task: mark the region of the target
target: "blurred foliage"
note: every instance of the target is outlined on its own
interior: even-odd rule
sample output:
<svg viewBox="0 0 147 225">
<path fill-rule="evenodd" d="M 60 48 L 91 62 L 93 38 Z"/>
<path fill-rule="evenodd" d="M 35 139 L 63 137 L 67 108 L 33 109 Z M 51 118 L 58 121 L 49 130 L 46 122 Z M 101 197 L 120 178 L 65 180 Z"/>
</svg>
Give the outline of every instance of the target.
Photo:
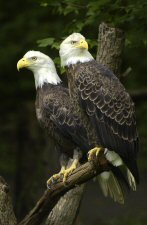
<svg viewBox="0 0 147 225">
<path fill-rule="evenodd" d="M 67 21 L 64 25 L 64 29 L 60 30 L 60 38 L 73 32 L 86 32 L 87 29 L 92 31 L 93 30 L 97 30 L 98 24 L 104 21 L 111 24 L 113 26 L 121 28 L 126 32 L 126 44 L 130 47 L 141 45 L 147 46 L 147 37 L 146 33 L 147 21 L 147 0 L 135 0 L 137 1 L 130 0 L 124 1 L 126 0 L 117 0 L 112 2 L 111 0 L 93 0 L 89 1 L 85 0 L 67 0 L 57 1 L 49 0 L 43 1 L 41 0 L 41 7 L 48 7 L 53 14 L 62 16 Z M 93 38 L 90 31 L 88 37 Z M 52 45 L 52 43 L 49 44 Z"/>
<path fill-rule="evenodd" d="M 146 76 L 136 76 L 141 72 L 145 71 L 147 63 L 147 57 L 145 57 L 146 53 L 147 37 L 146 29 L 147 25 L 147 0 L 135 0 L 137 1 L 129 0 L 117 0 L 112 2 L 111 0 L 88 1 L 86 0 L 64 0 L 60 1 L 54 0 L 45 0 L 47 1 L 38 0 L 42 8 L 47 8 L 51 14 L 59 18 L 60 22 L 60 27 L 57 27 L 59 34 L 56 38 L 51 35 L 37 41 L 39 47 L 49 47 L 54 49 L 57 54 L 58 54 L 59 45 L 63 39 L 73 32 L 80 32 L 85 35 L 85 36 L 88 41 L 91 51 L 94 56 L 96 55 L 97 47 L 97 34 L 99 24 L 104 21 L 111 24 L 113 26 L 118 27 L 124 30 L 126 37 L 124 55 L 124 64 L 122 69 L 123 71 L 130 66 L 134 69 L 131 73 L 135 78 L 132 83 L 132 77 L 131 75 L 127 81 L 131 89 L 137 88 L 139 82 L 143 87 L 141 88 L 146 88 L 147 79 Z M 59 64 L 60 60 L 56 57 L 57 66 L 60 67 Z M 138 64 L 138 58 L 141 58 L 140 62 Z"/>
</svg>

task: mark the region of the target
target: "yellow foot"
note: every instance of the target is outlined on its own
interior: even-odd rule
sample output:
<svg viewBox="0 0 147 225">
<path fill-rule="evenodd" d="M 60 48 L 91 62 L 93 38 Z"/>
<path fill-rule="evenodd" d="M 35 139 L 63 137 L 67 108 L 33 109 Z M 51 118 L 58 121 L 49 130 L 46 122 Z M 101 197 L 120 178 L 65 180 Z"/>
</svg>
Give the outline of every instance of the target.
<svg viewBox="0 0 147 225">
<path fill-rule="evenodd" d="M 50 178 L 47 180 L 47 188 L 50 189 L 55 182 L 60 178 L 62 177 L 63 173 L 63 172 L 65 169 L 65 167 L 62 167 L 59 173 L 55 174 Z"/>
<path fill-rule="evenodd" d="M 101 147 L 96 147 L 92 149 L 88 152 L 88 161 L 89 161 L 93 160 L 95 156 L 97 157 L 99 153 L 99 152 L 103 150 Z"/>
<path fill-rule="evenodd" d="M 66 184 L 67 179 L 70 174 L 77 168 L 78 164 L 78 160 L 76 159 L 75 159 L 72 164 L 68 169 L 62 171 L 63 179 L 63 183 Z"/>
</svg>

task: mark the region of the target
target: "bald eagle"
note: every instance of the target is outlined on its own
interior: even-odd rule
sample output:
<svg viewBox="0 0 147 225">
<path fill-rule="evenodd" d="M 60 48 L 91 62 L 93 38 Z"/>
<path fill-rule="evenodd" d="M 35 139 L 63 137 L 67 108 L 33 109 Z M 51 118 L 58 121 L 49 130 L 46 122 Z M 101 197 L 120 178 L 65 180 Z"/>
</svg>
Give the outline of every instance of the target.
<svg viewBox="0 0 147 225">
<path fill-rule="evenodd" d="M 86 160 L 87 153 L 89 149 L 95 146 L 92 138 L 90 142 L 87 134 L 91 131 L 87 129 L 91 126 L 86 125 L 80 117 L 70 99 L 69 93 L 68 89 L 64 87 L 56 71 L 55 66 L 53 62 L 49 57 L 42 53 L 37 51 L 30 51 L 25 54 L 23 58 L 18 61 L 17 66 L 18 70 L 25 67 L 30 70 L 34 73 L 35 83 L 37 93 L 36 96 L 36 112 L 37 118 L 42 127 L 53 137 L 55 141 L 59 146 L 62 153 L 66 154 L 70 158 L 74 155 L 74 160 L 70 168 L 65 170 L 64 166 L 58 174 L 54 175 L 54 179 L 58 178 L 62 173 L 64 177 L 62 181 L 66 181 L 67 176 L 71 172 L 77 167 L 78 161 L 82 162 Z M 114 200 L 122 204 L 124 201 L 123 191 L 119 183 L 113 174 L 111 172 L 111 180 L 110 180 L 113 185 L 115 190 L 116 196 L 113 196 L 113 192 L 109 194 L 114 198 Z M 80 154 L 74 153 L 74 149 L 81 149 L 83 157 L 80 159 Z M 118 175 L 120 179 L 122 178 L 123 183 L 126 184 L 126 182 L 121 175 L 121 174 L 116 171 L 116 176 Z M 50 178 L 47 182 L 48 186 L 50 186 L 52 182 Z M 95 132 L 91 132 L 93 137 Z M 104 175 L 107 176 L 107 174 Z"/>
<path fill-rule="evenodd" d="M 18 61 L 17 65 L 17 69 L 26 68 L 32 71 L 34 75 L 35 80 L 36 92 L 36 100 L 35 104 L 36 108 L 36 115 L 38 120 L 40 124 L 55 141 L 59 147 L 62 153 L 63 153 L 70 158 L 74 157 L 75 160 L 72 165 L 71 169 L 66 170 L 62 168 L 62 173 L 64 176 L 64 182 L 71 170 L 77 166 L 79 158 L 80 153 L 78 155 L 76 150 L 74 156 L 74 150 L 79 148 L 83 151 L 87 152 L 90 147 L 87 143 L 86 131 L 83 125 L 74 110 L 73 106 L 70 102 L 68 88 L 64 87 L 56 71 L 55 65 L 51 59 L 46 55 L 38 51 L 28 51 L 23 58 Z M 48 182 L 48 187 L 51 182 L 50 179 Z M 54 176 L 54 178 L 58 178 L 58 176 Z"/>
<path fill-rule="evenodd" d="M 109 162 L 116 167 L 125 164 L 127 168 L 127 175 L 130 186 L 133 190 L 136 190 L 136 185 L 139 181 L 139 177 L 136 159 L 137 159 L 138 147 L 138 132 L 137 134 L 134 104 L 131 98 L 119 80 L 114 74 L 113 72 L 106 67 L 98 63 L 93 57 L 88 50 L 88 44 L 83 36 L 79 33 L 73 33 L 62 42 L 60 46 L 60 51 L 61 65 L 66 68 L 70 95 L 75 107 L 82 117 L 87 119 L 89 123 L 92 127 L 91 132 L 96 134 L 96 146 L 90 154 L 98 154 L 98 149 L 103 149 L 106 157 Z M 108 192 L 106 185 L 103 185 L 102 178 L 100 181 L 104 193 Z M 113 191 L 113 186 L 109 188 Z M 108 172 L 107 174 L 109 178 Z"/>
</svg>

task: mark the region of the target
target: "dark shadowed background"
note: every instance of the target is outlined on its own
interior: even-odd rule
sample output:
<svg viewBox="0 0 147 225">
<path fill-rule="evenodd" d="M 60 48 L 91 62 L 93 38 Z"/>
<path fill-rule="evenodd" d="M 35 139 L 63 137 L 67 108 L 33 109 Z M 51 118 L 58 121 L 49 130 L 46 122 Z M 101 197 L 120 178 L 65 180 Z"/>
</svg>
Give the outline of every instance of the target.
<svg viewBox="0 0 147 225">
<path fill-rule="evenodd" d="M 98 34 L 98 27 L 101 21 L 109 22 L 115 26 L 121 27 L 126 33 L 126 39 L 123 57 L 122 74 L 129 66 L 132 69 L 128 76 L 121 80 L 129 92 L 141 93 L 147 89 L 147 38 L 146 34 L 147 20 L 147 5 L 146 0 L 134 1 L 116 1 L 112 4 L 110 0 L 89 1 L 79 0 L 80 1 L 72 0 L 55 1 L 48 0 L 44 2 L 27 0 L 22 2 L 20 0 L 6 1 L 2 0 L 0 4 L 0 110 L 0 173 L 6 180 L 11 187 L 16 214 L 21 219 L 33 205 L 46 188 L 46 181 L 50 175 L 56 172 L 59 167 L 59 163 L 57 153 L 55 152 L 50 138 L 46 138 L 36 120 L 34 103 L 35 99 L 35 89 L 33 76 L 31 72 L 25 70 L 20 73 L 16 70 L 17 61 L 29 50 L 39 50 L 54 58 L 59 66 L 58 51 L 58 45 L 64 37 L 74 31 L 83 33 L 89 40 L 91 51 L 95 56 L 97 49 L 96 42 Z M 84 196 L 77 223 L 79 225 L 95 225 L 99 224 L 104 225 L 115 224 L 120 225 L 124 224 L 143 225 L 147 224 L 147 160 L 147 100 L 143 94 L 135 101 L 136 107 L 136 112 L 140 141 L 139 167 L 141 179 L 141 182 L 136 192 L 127 194 L 125 205 L 121 206 L 108 199 L 104 198 L 96 182 L 89 182 Z"/>
</svg>

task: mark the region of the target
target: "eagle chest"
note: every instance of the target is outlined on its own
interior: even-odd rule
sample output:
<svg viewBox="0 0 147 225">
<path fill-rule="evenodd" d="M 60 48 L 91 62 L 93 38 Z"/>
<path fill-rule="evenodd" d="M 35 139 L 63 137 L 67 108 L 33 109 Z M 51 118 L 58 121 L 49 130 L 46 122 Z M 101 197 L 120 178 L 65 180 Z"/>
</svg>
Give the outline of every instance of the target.
<svg viewBox="0 0 147 225">
<path fill-rule="evenodd" d="M 39 122 L 43 121 L 42 120 L 42 112 L 40 108 L 36 108 L 36 115 Z"/>
<path fill-rule="evenodd" d="M 74 102 L 75 105 L 77 102 L 77 100 L 79 96 L 78 95 L 78 91 L 76 86 L 74 77 L 75 73 L 75 68 L 74 67 L 70 67 L 69 69 L 68 67 L 68 80 L 69 92 L 73 102 Z"/>
<path fill-rule="evenodd" d="M 43 96 L 39 95 L 39 92 L 36 97 L 36 103 L 35 101 L 36 111 L 36 115 L 37 119 L 42 126 L 44 124 L 44 120 L 43 109 L 42 104 L 43 100 L 42 102 L 42 97 Z"/>
</svg>

